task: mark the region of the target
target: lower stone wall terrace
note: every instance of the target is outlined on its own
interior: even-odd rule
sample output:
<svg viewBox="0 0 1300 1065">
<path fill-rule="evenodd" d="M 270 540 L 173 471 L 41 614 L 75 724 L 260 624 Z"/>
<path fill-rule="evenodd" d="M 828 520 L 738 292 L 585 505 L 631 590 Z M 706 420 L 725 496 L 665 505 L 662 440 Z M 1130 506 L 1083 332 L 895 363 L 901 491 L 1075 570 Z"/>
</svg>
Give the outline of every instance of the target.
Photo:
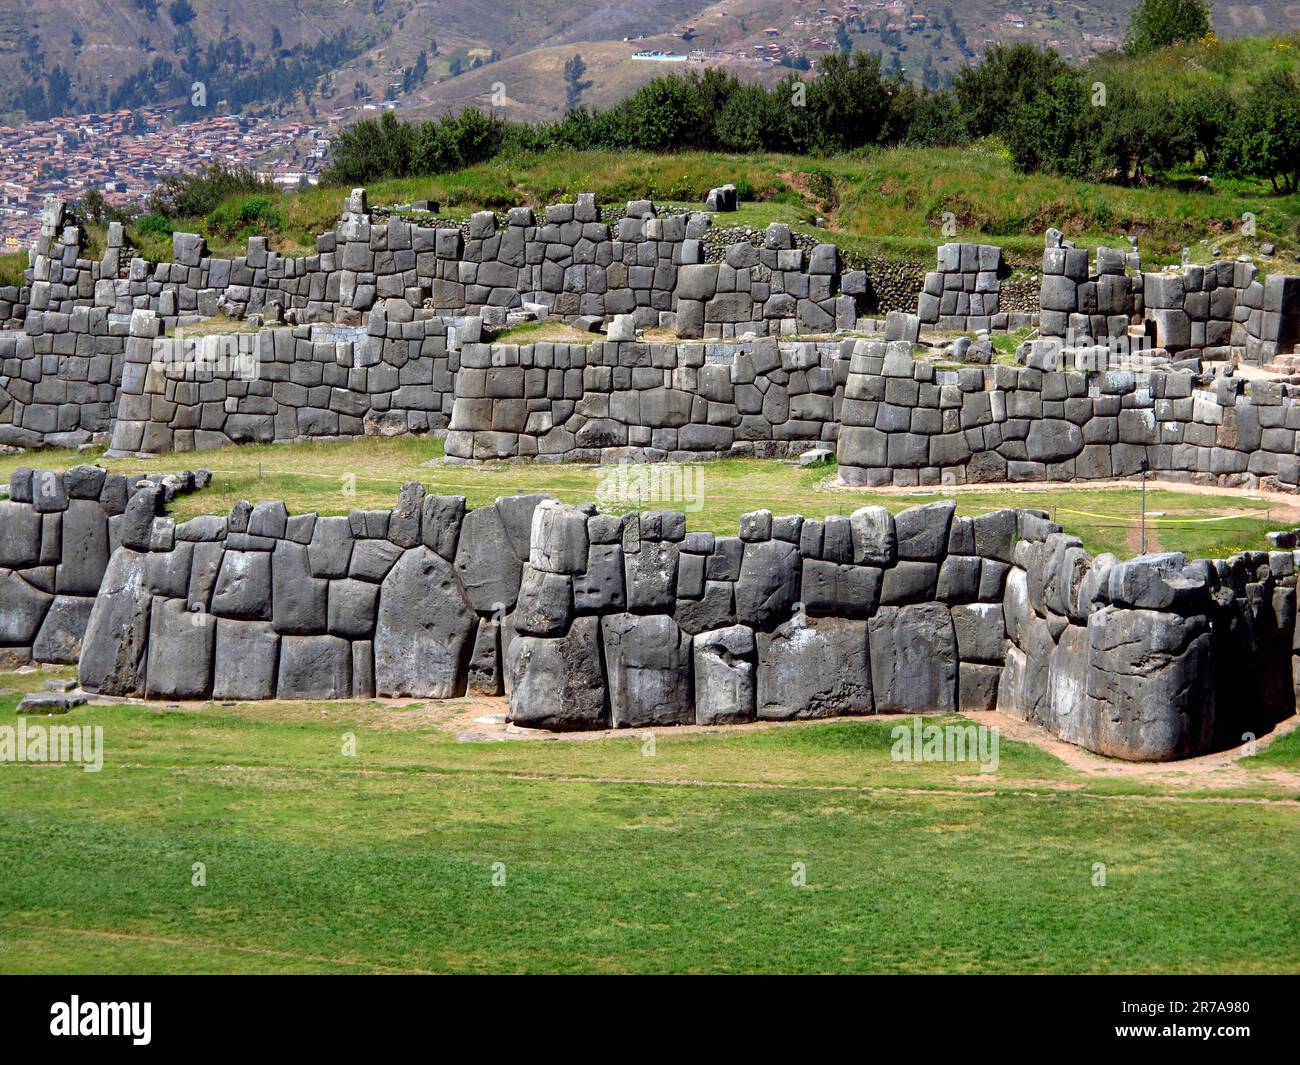
<svg viewBox="0 0 1300 1065">
<path fill-rule="evenodd" d="M 6 499 L 0 500 L 0 664 L 9 669 L 32 661 L 71 664 L 78 662 L 86 627 L 111 556 L 119 547 L 148 548 L 155 520 L 163 505 L 178 495 L 207 485 L 207 472 L 130 477 L 93 466 L 80 466 L 61 472 L 19 469 L 11 476 Z"/>
<path fill-rule="evenodd" d="M 736 537 L 689 531 L 680 512 L 641 512 L 617 516 L 539 496 L 515 496 L 469 512 L 462 497 L 432 496 L 414 482 L 403 487 L 396 508 L 339 516 L 289 515 L 282 503 L 238 504 L 227 518 L 155 519 L 115 549 L 89 617 L 78 666 L 83 687 L 106 695 L 199 699 L 508 696 L 510 718 L 516 725 L 559 730 L 656 727 L 865 714 L 1004 710 L 1099 753 L 1137 760 L 1170 760 L 1232 745 L 1294 712 L 1295 551 L 1281 549 L 1198 563 L 1177 555 L 1095 558 L 1038 512 L 1005 510 L 959 518 L 951 500 L 891 513 L 878 505 L 820 521 L 759 511 L 743 516 Z"/>
</svg>

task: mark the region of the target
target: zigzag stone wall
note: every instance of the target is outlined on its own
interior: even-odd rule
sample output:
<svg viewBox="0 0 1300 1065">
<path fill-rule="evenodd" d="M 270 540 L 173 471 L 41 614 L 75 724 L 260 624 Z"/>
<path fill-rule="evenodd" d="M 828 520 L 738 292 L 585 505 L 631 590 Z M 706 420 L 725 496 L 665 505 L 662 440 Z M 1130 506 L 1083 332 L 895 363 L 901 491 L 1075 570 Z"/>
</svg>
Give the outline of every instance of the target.
<svg viewBox="0 0 1300 1065">
<path fill-rule="evenodd" d="M 806 253 L 782 223 L 768 227 L 761 249 L 743 240 L 727 248 L 724 263 L 705 264 L 701 240 L 712 222 L 706 213 L 660 215 L 651 201 L 634 201 L 614 226 L 603 222 L 592 194 L 546 208 L 541 220 L 526 206 L 509 210 L 503 227 L 492 212 L 478 212 L 464 226 L 430 218 L 428 226 L 398 217 L 374 218 L 361 188 L 353 192 L 335 229 L 318 237 L 315 254 L 288 258 L 268 249 L 265 237 L 250 238 L 246 254 L 230 259 L 210 256 L 201 236 L 177 232 L 173 238 L 173 262 L 152 265 L 137 257 L 125 264 L 120 227 L 110 228 L 109 248 L 102 262 L 81 258 L 81 230 L 64 224 L 65 206 L 51 200 L 25 292 L 3 292 L 10 320 L 32 310 L 70 311 L 76 305 L 102 307 L 121 315 L 152 309 L 170 329 L 186 316 L 211 316 L 223 310 L 237 317 L 279 309 L 300 324 L 337 321 L 354 324 L 381 299 L 396 299 L 458 315 L 537 304 L 556 317 L 633 315 L 638 326 L 677 326 L 685 337 L 825 331 L 856 320 L 856 299 L 839 295 L 840 263 L 834 245 L 819 245 Z M 857 270 L 846 289 L 865 297 L 866 275 Z M 679 278 L 680 267 L 700 266 Z"/>
<path fill-rule="evenodd" d="M 452 410 L 453 384 L 460 364 L 459 346 L 481 337 L 480 318 L 447 319 L 398 299 L 382 300 L 370 313 L 366 327 L 305 326 L 272 328 L 220 337 L 160 339 L 161 320 L 148 311 L 133 313 L 111 446 L 114 453 L 185 451 L 217 447 L 230 443 L 290 441 L 437 431 L 446 427 Z"/>
<path fill-rule="evenodd" d="M 22 332 L 0 332 L 0 443 L 33 448 L 48 446 L 78 446 L 108 432 L 116 409 L 125 349 L 130 326 L 129 319 L 110 314 L 106 309 L 79 306 L 67 311 L 29 311 Z"/>
<path fill-rule="evenodd" d="M 208 483 L 206 471 L 137 479 L 85 465 L 61 472 L 20 469 L 11 476 L 6 500 L 0 500 L 0 662 L 6 669 L 32 661 L 75 664 L 80 654 L 84 633 L 110 557 L 119 546 L 148 547 L 155 519 L 166 501 Z"/>
<path fill-rule="evenodd" d="M 108 694 L 172 698 L 338 698 L 411 695 L 445 699 L 471 690 L 499 694 L 499 619 L 515 607 L 537 496 L 508 498 L 466 514 L 464 498 L 427 496 L 419 485 L 409 484 L 393 510 L 354 511 L 347 517 L 290 516 L 282 503 L 238 504 L 227 517 L 203 517 L 180 523 L 159 517 L 152 536 L 115 551 L 90 620 L 78 670 L 84 688 Z"/>
<path fill-rule="evenodd" d="M 1260 486 L 1294 491 L 1300 480 L 1295 434 L 1300 427 L 1300 389 L 1291 384 L 1220 377 L 1208 389 L 1191 370 L 1146 372 L 1043 368 L 1060 366 L 1064 350 L 1059 343 L 1039 342 L 1030 354 L 1028 367 L 996 366 L 944 370 L 913 358 L 910 344 L 863 340 L 854 342 L 841 410 L 838 440 L 839 478 L 849 485 L 930 485 L 948 483 L 1100 479 L 1137 474 L 1144 466 L 1166 478 L 1232 486 Z"/>
<path fill-rule="evenodd" d="M 95 692 L 163 698 L 334 698 L 508 693 L 511 720 L 523 726 L 565 730 L 1001 708 L 1095 751 L 1132 759 L 1163 760 L 1199 753 L 1261 731 L 1294 710 L 1295 551 L 1278 550 L 1195 564 L 1178 555 L 1095 559 L 1038 512 L 1004 510 L 973 518 L 955 517 L 951 501 L 891 513 L 878 506 L 820 521 L 759 511 L 743 516 L 737 537 L 687 531 L 683 514 L 660 512 L 615 516 L 537 496 L 511 497 L 467 513 L 460 497 L 431 496 L 409 483 L 392 511 L 355 511 L 347 517 L 289 516 L 282 503 L 238 504 L 228 518 L 154 519 L 115 549 L 92 610 L 78 664 L 83 687 Z"/>
<path fill-rule="evenodd" d="M 1110 341 L 1112 353 L 1128 354 L 1130 330 L 1137 327 L 1153 347 L 1185 357 L 1201 356 L 1218 362 L 1239 357 L 1249 362 L 1265 362 L 1292 349 L 1300 334 L 1300 278 L 1274 274 L 1260 280 L 1257 266 L 1247 261 L 1218 261 L 1205 266 L 1192 264 L 1157 272 L 1142 272 L 1140 255 L 1132 249 L 1098 248 L 1091 272 L 1088 252 L 1063 239 L 1058 230 L 1048 231 L 1040 290 L 1039 325 L 1043 337 L 1071 338 L 1072 346 L 1085 346 L 1091 341 Z"/>
<path fill-rule="evenodd" d="M 781 343 L 769 336 L 749 343 L 688 344 L 625 342 L 520 345 L 466 344 L 462 351 L 445 453 L 452 458 L 476 460 L 533 456 L 549 461 L 681 460 L 730 454 L 787 455 L 820 445 L 832 447 L 838 427 L 839 403 L 848 367 L 835 342 Z"/>
</svg>

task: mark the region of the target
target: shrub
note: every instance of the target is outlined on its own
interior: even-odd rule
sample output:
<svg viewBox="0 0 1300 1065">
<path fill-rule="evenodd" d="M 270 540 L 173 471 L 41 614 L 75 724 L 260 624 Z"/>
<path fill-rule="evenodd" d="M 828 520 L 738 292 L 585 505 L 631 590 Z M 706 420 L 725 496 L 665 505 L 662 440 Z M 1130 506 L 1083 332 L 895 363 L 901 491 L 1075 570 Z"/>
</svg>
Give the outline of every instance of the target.
<svg viewBox="0 0 1300 1065">
<path fill-rule="evenodd" d="M 171 223 L 168 218 L 161 214 L 152 211 L 140 217 L 135 224 L 142 234 L 160 237 L 170 237 L 174 231 Z"/>
<path fill-rule="evenodd" d="M 1211 33 L 1209 5 L 1203 0 L 1141 0 L 1132 11 L 1124 49 L 1134 55 L 1144 54 L 1172 44 L 1198 40 Z"/>
<path fill-rule="evenodd" d="M 229 169 L 217 164 L 195 174 L 166 177 L 150 197 L 147 205 L 149 212 L 174 219 L 209 215 L 226 198 L 239 193 L 270 193 L 274 187 L 250 169 Z"/>
<path fill-rule="evenodd" d="M 223 203 L 207 217 L 207 230 L 209 235 L 233 239 L 243 239 L 253 235 L 263 235 L 279 232 L 283 226 L 283 216 L 267 197 L 251 197 L 240 200 L 234 200 Z"/>
</svg>

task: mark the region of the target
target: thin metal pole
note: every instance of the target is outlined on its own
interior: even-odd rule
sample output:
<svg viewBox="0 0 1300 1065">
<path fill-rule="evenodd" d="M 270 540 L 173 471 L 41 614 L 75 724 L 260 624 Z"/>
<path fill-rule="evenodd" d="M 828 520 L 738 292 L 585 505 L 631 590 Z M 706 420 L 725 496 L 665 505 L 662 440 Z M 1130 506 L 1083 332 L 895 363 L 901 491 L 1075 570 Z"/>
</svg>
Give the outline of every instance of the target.
<svg viewBox="0 0 1300 1065">
<path fill-rule="evenodd" d="M 1141 475 L 1141 553 L 1145 554 L 1147 550 L 1146 519 L 1146 481 L 1147 467 L 1145 461 L 1142 466 Z"/>
</svg>

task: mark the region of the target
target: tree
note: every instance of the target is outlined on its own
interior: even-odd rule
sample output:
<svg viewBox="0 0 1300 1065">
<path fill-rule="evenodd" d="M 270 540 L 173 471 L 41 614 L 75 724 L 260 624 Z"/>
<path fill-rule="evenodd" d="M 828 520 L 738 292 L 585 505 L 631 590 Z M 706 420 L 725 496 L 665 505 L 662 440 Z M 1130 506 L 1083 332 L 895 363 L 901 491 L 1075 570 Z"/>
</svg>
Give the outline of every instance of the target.
<svg viewBox="0 0 1300 1065">
<path fill-rule="evenodd" d="M 575 54 L 564 64 L 564 75 L 566 86 L 566 110 L 575 110 L 580 106 L 583 93 L 592 86 L 592 81 L 583 79 L 587 67 L 580 54 Z"/>
<path fill-rule="evenodd" d="M 850 54 L 852 50 L 852 42 L 846 27 L 842 20 L 836 24 L 835 33 L 835 44 L 839 53 L 846 56 Z"/>
<path fill-rule="evenodd" d="M 1228 140 L 1223 169 L 1230 173 L 1268 178 L 1275 190 L 1295 193 L 1300 185 L 1300 82 L 1290 70 L 1277 70 L 1268 74 L 1252 86 Z"/>
<path fill-rule="evenodd" d="M 1127 89 L 1119 89 L 1100 112 L 1099 131 L 1095 139 L 1096 165 L 1099 177 L 1131 184 L 1144 184 L 1176 163 L 1192 158 L 1195 150 L 1193 141 L 1173 104 L 1163 96 L 1141 96 Z"/>
<path fill-rule="evenodd" d="M 1175 43 L 1198 40 L 1211 32 L 1209 4 L 1203 0 L 1140 0 L 1131 15 L 1124 50 L 1135 55 L 1144 54 Z"/>
<path fill-rule="evenodd" d="M 958 103 L 970 134 L 977 137 L 994 133 L 1005 134 L 1014 114 L 1043 87 L 1057 77 L 1070 71 L 1070 67 L 1054 50 L 1026 44 L 996 45 L 989 49 L 982 62 L 977 66 L 963 68 L 956 77 L 954 85 Z"/>
<path fill-rule="evenodd" d="M 168 9 L 169 15 L 174 25 L 179 28 L 192 21 L 196 16 L 194 9 L 188 0 L 173 0 Z"/>
<path fill-rule="evenodd" d="M 1103 109 L 1091 107 L 1085 85 L 1076 73 L 1067 70 L 1049 81 L 1028 99 L 1011 111 L 1004 133 L 1013 163 L 1022 172 L 1048 171 L 1075 177 L 1089 177 L 1095 168 L 1091 147 L 1095 142 L 1097 112 Z"/>
<path fill-rule="evenodd" d="M 1214 91 L 1200 91 L 1182 101 L 1179 107 L 1179 121 L 1191 142 L 1193 152 L 1200 152 L 1205 170 L 1212 173 L 1218 171 L 1221 165 L 1223 148 L 1238 118 L 1236 103 L 1225 93 Z"/>
</svg>

